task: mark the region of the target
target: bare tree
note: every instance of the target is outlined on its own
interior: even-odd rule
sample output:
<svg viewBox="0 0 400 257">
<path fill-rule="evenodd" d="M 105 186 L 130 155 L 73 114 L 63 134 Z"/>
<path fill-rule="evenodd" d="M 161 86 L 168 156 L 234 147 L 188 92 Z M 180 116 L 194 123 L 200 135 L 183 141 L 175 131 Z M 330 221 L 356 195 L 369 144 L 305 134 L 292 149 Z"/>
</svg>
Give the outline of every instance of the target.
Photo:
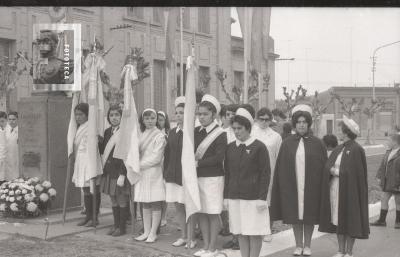
<svg viewBox="0 0 400 257">
<path fill-rule="evenodd" d="M 296 106 L 299 101 L 305 99 L 307 94 L 307 89 L 306 89 L 301 85 L 299 85 L 296 90 L 292 89 L 289 94 L 286 86 L 282 87 L 283 91 L 285 107 L 285 109 L 283 111 L 287 114 L 288 118 L 290 115 L 289 115 L 294 106 Z"/>
<path fill-rule="evenodd" d="M 341 96 L 340 97 L 337 93 L 331 92 L 330 93 L 333 99 L 336 99 L 339 103 L 343 112 L 350 118 L 352 118 L 355 114 L 356 113 L 360 112 L 360 108 L 359 108 L 364 102 L 364 98 L 358 98 L 358 99 L 354 97 L 349 101 L 345 101 Z"/>
<path fill-rule="evenodd" d="M 367 116 L 368 120 L 368 125 L 367 136 L 365 144 L 368 145 L 372 144 L 371 143 L 371 132 L 373 129 L 373 122 L 372 122 L 374 115 L 382 109 L 386 104 L 386 100 L 382 98 L 383 99 L 376 99 L 371 100 L 370 105 L 363 108 L 363 109 L 362 113 Z"/>
<path fill-rule="evenodd" d="M 232 104 L 236 103 L 234 99 L 233 100 L 231 96 L 226 89 L 224 82 L 227 77 L 227 74 L 223 69 L 219 68 L 218 67 L 215 73 L 215 74 L 220 83 L 220 86 L 225 95 L 227 100 Z"/>
<path fill-rule="evenodd" d="M 332 96 L 329 101 L 325 103 L 322 103 L 320 100 L 318 91 L 315 91 L 314 95 L 311 101 L 311 105 L 313 113 L 313 121 L 314 131 L 317 135 L 318 134 L 321 120 L 321 116 L 325 113 L 326 113 L 328 106 L 332 103 L 333 99 Z"/>
</svg>

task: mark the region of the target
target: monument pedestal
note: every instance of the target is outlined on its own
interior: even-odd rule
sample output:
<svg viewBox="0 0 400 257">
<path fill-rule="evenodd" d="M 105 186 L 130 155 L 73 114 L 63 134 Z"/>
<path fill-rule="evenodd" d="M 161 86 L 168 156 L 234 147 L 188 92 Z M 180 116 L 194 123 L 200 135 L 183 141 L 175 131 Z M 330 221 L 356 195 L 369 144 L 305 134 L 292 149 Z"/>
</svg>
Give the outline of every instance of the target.
<svg viewBox="0 0 400 257">
<path fill-rule="evenodd" d="M 72 100 L 66 96 L 46 94 L 23 98 L 18 102 L 19 120 L 19 137 L 18 141 L 19 149 L 19 160 L 20 174 L 26 177 L 38 177 L 42 180 L 49 180 L 57 192 L 56 199 L 52 202 L 51 211 L 57 211 L 62 210 L 65 186 L 66 179 L 71 180 L 73 168 L 71 170 L 71 178 L 66 178 L 67 168 L 67 136 Z M 77 188 L 70 182 L 68 194 L 67 208 L 71 209 L 81 205 L 81 193 L 79 188 Z"/>
</svg>

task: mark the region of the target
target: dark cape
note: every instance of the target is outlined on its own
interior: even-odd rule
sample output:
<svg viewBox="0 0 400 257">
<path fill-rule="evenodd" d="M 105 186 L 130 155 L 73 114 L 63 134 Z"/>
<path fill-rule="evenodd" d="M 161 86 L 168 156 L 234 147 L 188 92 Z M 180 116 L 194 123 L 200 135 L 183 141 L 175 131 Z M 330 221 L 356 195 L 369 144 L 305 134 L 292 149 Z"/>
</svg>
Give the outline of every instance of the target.
<svg viewBox="0 0 400 257">
<path fill-rule="evenodd" d="M 324 170 L 322 185 L 321 212 L 319 231 L 324 232 L 341 234 L 360 239 L 368 239 L 370 231 L 369 227 L 368 198 L 367 166 L 365 152 L 363 148 L 354 140 L 350 140 L 334 149 L 330 156 Z M 330 195 L 330 183 L 331 177 L 330 170 L 334 165 L 337 157 L 344 147 L 341 161 L 339 175 L 339 196 L 338 219 L 338 226 L 332 225 L 331 220 Z"/>
<path fill-rule="evenodd" d="M 327 151 L 322 141 L 316 137 L 310 135 L 304 137 L 305 159 L 305 178 L 304 201 L 304 213 L 302 222 L 298 218 L 298 198 L 296 172 L 296 153 L 301 137 L 297 135 L 292 135 L 283 140 L 277 159 L 273 184 L 271 202 L 271 220 L 281 220 L 286 224 L 296 224 L 300 223 L 309 224 L 319 224 L 319 219 L 321 186 L 323 168 L 327 159 Z"/>
</svg>

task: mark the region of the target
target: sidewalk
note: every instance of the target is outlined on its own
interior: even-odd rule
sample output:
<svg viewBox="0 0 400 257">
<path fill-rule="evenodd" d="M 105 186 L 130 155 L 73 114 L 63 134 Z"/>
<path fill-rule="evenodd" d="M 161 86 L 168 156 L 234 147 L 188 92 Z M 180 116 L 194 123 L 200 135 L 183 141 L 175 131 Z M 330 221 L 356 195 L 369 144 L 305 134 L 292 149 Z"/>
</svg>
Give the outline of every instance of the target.
<svg viewBox="0 0 400 257">
<path fill-rule="evenodd" d="M 388 226 L 386 228 L 378 227 L 371 227 L 370 239 L 366 240 L 356 240 L 353 253 L 354 257 L 400 257 L 400 229 L 394 229 L 395 210 L 391 210 L 388 215 L 387 222 Z M 313 257 L 329 257 L 334 255 L 337 251 L 337 242 L 336 235 L 324 235 L 317 239 L 313 240 L 312 245 Z M 265 255 L 269 257 L 285 257 L 292 256 L 292 252 L 294 251 L 294 247 L 292 247 L 271 255 Z M 370 220 L 377 219 L 375 217 Z"/>
</svg>

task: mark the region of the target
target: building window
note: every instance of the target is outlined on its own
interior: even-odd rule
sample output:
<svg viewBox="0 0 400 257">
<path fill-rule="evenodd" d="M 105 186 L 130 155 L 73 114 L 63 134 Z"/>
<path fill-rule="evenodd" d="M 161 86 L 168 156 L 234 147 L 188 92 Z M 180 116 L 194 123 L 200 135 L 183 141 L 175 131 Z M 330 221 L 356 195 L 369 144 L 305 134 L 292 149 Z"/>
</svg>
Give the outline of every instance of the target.
<svg viewBox="0 0 400 257">
<path fill-rule="evenodd" d="M 167 95 L 165 82 L 166 80 L 166 68 L 165 61 L 158 60 L 154 60 L 153 74 L 154 74 L 153 78 L 154 80 L 153 82 L 154 88 L 153 92 L 154 96 L 154 108 L 157 110 L 161 110 L 165 111 L 166 109 L 166 99 L 168 95 Z"/>
<path fill-rule="evenodd" d="M 127 11 L 128 17 L 131 17 L 137 19 L 143 20 L 144 16 L 144 8 L 142 7 L 128 7 L 128 13 Z"/>
<path fill-rule="evenodd" d="M 211 79 L 210 74 L 210 68 L 208 67 L 200 66 L 199 69 L 199 73 L 198 71 L 199 77 L 199 88 L 204 92 L 209 92 L 209 83 Z"/>
<path fill-rule="evenodd" d="M 189 7 L 185 7 L 184 9 L 183 7 L 183 28 L 189 30 L 190 30 L 190 9 Z M 177 25 L 179 29 L 180 27 L 180 13 L 177 17 Z"/>
<path fill-rule="evenodd" d="M 198 7 L 198 30 L 199 32 L 209 34 L 210 32 L 210 14 L 209 12 L 210 8 L 208 7 Z"/>
<path fill-rule="evenodd" d="M 181 64 L 177 63 L 177 81 L 176 88 L 177 96 L 178 96 L 182 95 L 181 93 L 180 86 L 180 65 Z M 185 95 L 186 83 L 186 64 L 183 64 L 183 95 L 184 95 Z"/>
</svg>

